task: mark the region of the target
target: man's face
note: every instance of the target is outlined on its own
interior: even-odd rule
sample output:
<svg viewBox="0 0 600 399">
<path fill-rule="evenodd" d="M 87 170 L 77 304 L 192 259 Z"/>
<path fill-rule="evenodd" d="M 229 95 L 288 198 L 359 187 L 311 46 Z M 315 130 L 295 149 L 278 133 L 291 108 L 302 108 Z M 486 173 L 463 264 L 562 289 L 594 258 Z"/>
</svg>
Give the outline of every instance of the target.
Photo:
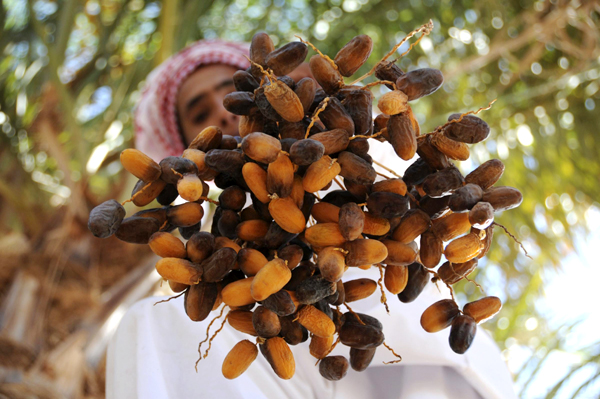
<svg viewBox="0 0 600 399">
<path fill-rule="evenodd" d="M 233 74 L 238 70 L 231 66 L 218 64 L 201 67 L 190 75 L 182 84 L 179 90 L 177 98 L 177 111 L 181 128 L 187 145 L 195 138 L 200 131 L 209 126 L 217 126 L 222 130 L 223 134 L 235 136 L 239 135 L 238 130 L 239 117 L 228 112 L 223 106 L 223 98 L 229 93 L 234 92 Z"/>
</svg>

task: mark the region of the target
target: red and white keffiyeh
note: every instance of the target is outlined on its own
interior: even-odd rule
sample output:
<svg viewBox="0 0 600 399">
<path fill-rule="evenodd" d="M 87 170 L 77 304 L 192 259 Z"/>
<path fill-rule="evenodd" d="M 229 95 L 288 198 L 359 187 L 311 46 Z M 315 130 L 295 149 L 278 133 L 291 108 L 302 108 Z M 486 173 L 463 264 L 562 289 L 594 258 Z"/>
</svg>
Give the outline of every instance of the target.
<svg viewBox="0 0 600 399">
<path fill-rule="evenodd" d="M 172 56 L 149 74 L 138 104 L 134 113 L 134 122 L 136 146 L 138 149 L 157 161 L 169 156 L 178 156 L 185 150 L 177 120 L 176 107 L 176 100 L 178 91 L 183 81 L 200 66 L 212 64 L 223 64 L 245 69 L 249 66 L 249 61 L 243 56 L 248 55 L 249 45 L 241 43 L 235 43 L 216 39 L 198 41 Z"/>
</svg>

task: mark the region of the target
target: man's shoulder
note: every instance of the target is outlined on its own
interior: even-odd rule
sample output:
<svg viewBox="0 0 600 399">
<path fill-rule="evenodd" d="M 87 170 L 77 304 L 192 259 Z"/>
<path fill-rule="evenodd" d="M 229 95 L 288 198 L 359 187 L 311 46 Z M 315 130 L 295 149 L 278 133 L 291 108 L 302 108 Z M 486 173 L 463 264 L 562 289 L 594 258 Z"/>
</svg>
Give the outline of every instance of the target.
<svg viewBox="0 0 600 399">
<path fill-rule="evenodd" d="M 184 297 L 183 295 L 179 297 L 171 299 L 173 297 L 163 296 L 155 296 L 142 299 L 133 304 L 123 317 L 123 321 L 128 320 L 152 319 L 157 318 L 163 319 L 167 317 L 171 318 L 185 316 L 184 305 L 183 303 Z"/>
</svg>

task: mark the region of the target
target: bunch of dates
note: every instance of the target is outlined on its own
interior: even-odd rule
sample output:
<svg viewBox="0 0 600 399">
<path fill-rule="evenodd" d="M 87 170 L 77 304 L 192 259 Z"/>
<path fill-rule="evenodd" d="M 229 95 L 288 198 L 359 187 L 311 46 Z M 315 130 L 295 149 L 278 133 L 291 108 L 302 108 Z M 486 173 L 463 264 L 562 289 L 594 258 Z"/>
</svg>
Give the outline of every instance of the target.
<svg viewBox="0 0 600 399">
<path fill-rule="evenodd" d="M 224 377 L 231 379 L 241 375 L 261 352 L 280 378 L 290 379 L 296 369 L 290 346 L 310 340 L 309 352 L 320 361 L 319 373 L 328 380 L 342 379 L 350 368 L 365 371 L 385 339 L 379 319 L 352 311 L 348 304 L 369 297 L 382 287 L 405 303 L 414 301 L 432 279 L 449 287 L 468 276 L 491 247 L 495 213 L 517 207 L 523 199 L 518 189 L 494 185 L 504 172 L 504 165 L 497 159 L 488 160 L 464 177 L 452 161 L 469 159 L 469 145 L 488 138 L 490 127 L 473 113 L 450 115 L 446 124 L 423 135 L 409 103 L 434 92 L 444 83 L 440 70 L 425 68 L 405 72 L 384 57 L 371 71 L 378 80 L 368 85 L 344 82 L 366 62 L 372 50 L 372 39 L 365 35 L 356 36 L 331 59 L 318 51 L 308 60 L 313 77 L 295 81 L 286 76 L 306 60 L 310 43 L 295 41 L 276 49 L 266 33 L 257 33 L 252 40 L 249 57 L 251 66 L 234 74 L 235 91 L 225 97 L 224 107 L 240 117 L 239 137 L 226 136 L 216 126 L 202 130 L 180 157 L 170 156 L 157 163 L 134 148 L 121 153 L 122 166 L 140 180 L 132 192 L 132 203 L 143 208 L 155 200 L 162 206 L 142 210 L 126 218 L 123 205 L 112 199 L 92 209 L 88 226 L 95 236 L 104 238 L 114 235 L 125 242 L 147 244 L 160 258 L 155 268 L 175 292 L 185 293 L 185 311 L 192 321 L 205 320 L 211 312 L 228 307 L 225 320 L 235 329 L 257 339 L 241 341 L 233 347 L 221 366 Z M 449 345 L 455 353 L 463 354 L 472 344 L 478 323 L 496 314 L 502 305 L 497 297 L 486 297 L 459 308 L 453 297 L 433 304 L 422 314 L 421 323 L 426 332 L 438 332 L 450 326 Z M 371 157 L 369 139 L 389 143 L 400 159 L 413 162 L 402 175 Z M 382 279 L 343 279 L 347 268 L 368 269 L 378 267 Z M 373 117 L 373 96 L 369 88 L 383 83 L 392 89 L 378 99 L 379 116 Z M 204 200 L 217 204 L 211 225 L 201 230 Z M 349 347 L 349 357 L 328 355 L 338 342 Z M 209 199 L 208 180 L 222 190 L 217 201 Z M 413 33 L 429 34 L 432 25 L 425 25 Z M 172 206 L 178 195 L 187 202 Z"/>
</svg>

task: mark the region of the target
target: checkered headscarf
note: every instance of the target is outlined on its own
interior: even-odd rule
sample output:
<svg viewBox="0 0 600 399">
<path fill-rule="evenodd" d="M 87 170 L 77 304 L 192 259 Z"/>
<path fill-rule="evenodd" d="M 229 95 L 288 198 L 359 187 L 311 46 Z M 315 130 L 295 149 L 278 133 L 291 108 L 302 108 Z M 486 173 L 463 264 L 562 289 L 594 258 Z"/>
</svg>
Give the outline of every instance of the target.
<svg viewBox="0 0 600 399">
<path fill-rule="evenodd" d="M 248 45 L 215 39 L 198 41 L 171 57 L 150 73 L 147 79 L 146 84 L 134 113 L 134 120 L 136 147 L 156 161 L 172 155 L 178 156 L 185 150 L 177 120 L 176 99 L 178 91 L 183 81 L 200 66 L 211 64 L 222 64 L 229 65 L 242 69 L 248 68 L 249 63 L 244 56 L 248 54 Z"/>
</svg>

